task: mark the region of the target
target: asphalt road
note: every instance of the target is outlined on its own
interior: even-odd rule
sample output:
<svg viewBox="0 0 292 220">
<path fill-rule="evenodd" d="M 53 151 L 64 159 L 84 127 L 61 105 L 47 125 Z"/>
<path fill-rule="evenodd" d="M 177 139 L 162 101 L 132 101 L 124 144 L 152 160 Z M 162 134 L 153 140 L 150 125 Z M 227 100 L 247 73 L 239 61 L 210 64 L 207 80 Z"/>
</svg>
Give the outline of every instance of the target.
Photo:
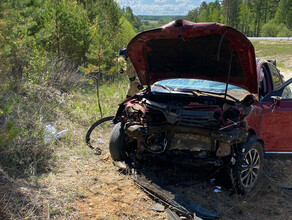
<svg viewBox="0 0 292 220">
<path fill-rule="evenodd" d="M 291 42 L 292 38 L 292 37 L 248 37 L 249 40 L 270 40 L 272 41 L 285 40 L 285 41 L 290 40 Z"/>
</svg>

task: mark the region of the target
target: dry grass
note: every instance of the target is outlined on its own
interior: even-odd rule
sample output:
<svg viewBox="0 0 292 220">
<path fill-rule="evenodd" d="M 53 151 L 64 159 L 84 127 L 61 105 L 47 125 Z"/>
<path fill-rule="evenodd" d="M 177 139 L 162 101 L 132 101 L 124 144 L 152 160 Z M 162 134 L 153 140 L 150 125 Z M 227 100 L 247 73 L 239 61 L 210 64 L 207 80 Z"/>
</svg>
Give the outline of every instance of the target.
<svg viewBox="0 0 292 220">
<path fill-rule="evenodd" d="M 275 60 L 277 61 L 277 65 L 281 72 L 284 76 L 286 80 L 290 79 L 292 76 L 292 45 L 291 41 L 251 41 L 254 45 L 257 57 L 269 60 Z"/>
<path fill-rule="evenodd" d="M 31 185 L 24 181 L 18 181 L 14 180 L 7 175 L 4 171 L 0 169 L 0 219 L 35 219 L 41 216 L 41 209 L 39 205 L 38 207 L 39 201 L 39 196 L 37 189 L 32 187 Z"/>
</svg>

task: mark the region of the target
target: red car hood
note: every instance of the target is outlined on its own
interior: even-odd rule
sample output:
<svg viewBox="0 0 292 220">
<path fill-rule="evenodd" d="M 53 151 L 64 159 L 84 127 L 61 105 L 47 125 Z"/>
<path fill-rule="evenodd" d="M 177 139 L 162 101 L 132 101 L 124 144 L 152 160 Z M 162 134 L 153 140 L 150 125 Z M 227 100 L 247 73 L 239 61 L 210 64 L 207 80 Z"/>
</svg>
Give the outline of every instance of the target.
<svg viewBox="0 0 292 220">
<path fill-rule="evenodd" d="M 127 52 L 135 68 L 141 83 L 145 85 L 154 83 L 160 80 L 175 78 L 186 78 L 203 79 L 223 82 L 227 82 L 229 69 L 230 67 L 230 74 L 229 83 L 243 88 L 252 93 L 257 93 L 257 85 L 256 62 L 254 48 L 250 41 L 240 32 L 228 26 L 216 23 L 197 23 L 181 20 L 176 20 L 160 28 L 143 32 L 139 34 L 131 40 L 127 47 Z"/>
</svg>

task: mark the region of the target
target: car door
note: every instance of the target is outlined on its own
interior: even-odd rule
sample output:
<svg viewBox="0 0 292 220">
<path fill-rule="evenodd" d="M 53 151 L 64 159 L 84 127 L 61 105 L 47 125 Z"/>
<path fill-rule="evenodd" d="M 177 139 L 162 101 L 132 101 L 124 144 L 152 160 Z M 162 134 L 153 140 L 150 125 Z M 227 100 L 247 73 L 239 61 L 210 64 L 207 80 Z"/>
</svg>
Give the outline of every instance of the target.
<svg viewBox="0 0 292 220">
<path fill-rule="evenodd" d="M 265 151 L 276 152 L 292 152 L 292 78 L 278 88 L 267 95 L 260 103 L 262 110 L 260 117 L 260 137 L 264 140 L 265 144 Z"/>
</svg>

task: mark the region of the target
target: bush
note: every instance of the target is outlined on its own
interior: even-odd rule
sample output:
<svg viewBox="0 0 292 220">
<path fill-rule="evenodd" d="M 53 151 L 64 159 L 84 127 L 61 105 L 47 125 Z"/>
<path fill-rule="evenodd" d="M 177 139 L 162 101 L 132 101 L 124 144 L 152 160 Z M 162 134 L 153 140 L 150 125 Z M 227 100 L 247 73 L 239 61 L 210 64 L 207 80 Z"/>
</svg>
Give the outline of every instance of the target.
<svg viewBox="0 0 292 220">
<path fill-rule="evenodd" d="M 72 62 L 70 62 L 63 58 L 47 58 L 45 54 L 39 51 L 35 48 L 34 51 L 34 56 L 31 57 L 30 64 L 25 68 L 25 72 L 27 77 L 27 81 L 32 84 L 52 87 L 57 89 L 62 92 L 68 92 L 77 87 L 81 78 L 83 75 L 80 71 L 79 73 L 77 66 Z"/>
<path fill-rule="evenodd" d="M 47 171 L 50 166 L 50 161 L 52 154 L 52 145 L 44 145 L 43 140 L 44 122 L 55 120 L 56 115 L 54 112 L 54 101 L 50 101 L 46 93 L 46 89 L 28 84 L 26 89 L 23 87 L 19 93 L 15 93 L 8 89 L 0 94 L 0 165 L 10 176 L 17 177 L 24 177 L 30 175 L 34 175 L 40 172 Z"/>
<path fill-rule="evenodd" d="M 283 24 L 281 24 L 281 28 L 277 35 L 277 37 L 292 37 L 292 30 L 290 30 Z"/>
<path fill-rule="evenodd" d="M 260 36 L 261 35 L 263 37 L 287 37 L 292 36 L 292 31 L 287 28 L 283 23 L 279 24 L 274 20 L 272 20 L 263 25 Z"/>
</svg>

